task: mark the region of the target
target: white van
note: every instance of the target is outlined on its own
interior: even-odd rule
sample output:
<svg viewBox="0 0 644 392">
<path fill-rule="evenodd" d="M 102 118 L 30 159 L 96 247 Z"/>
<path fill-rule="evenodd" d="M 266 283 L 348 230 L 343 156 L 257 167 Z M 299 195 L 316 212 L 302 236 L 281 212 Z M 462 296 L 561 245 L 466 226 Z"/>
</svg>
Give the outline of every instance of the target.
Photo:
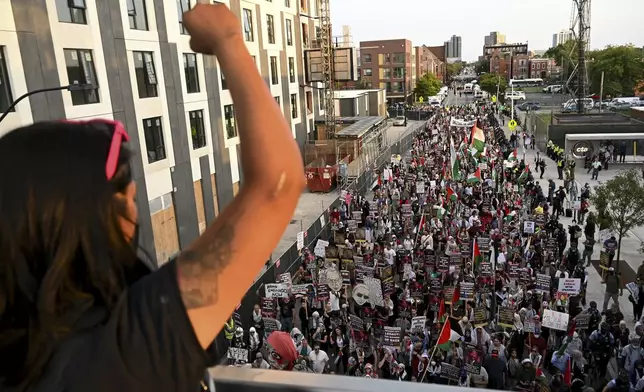
<svg viewBox="0 0 644 392">
<path fill-rule="evenodd" d="M 489 95 L 486 91 L 483 91 L 479 89 L 477 89 L 474 93 L 474 99 L 488 99 Z"/>
<path fill-rule="evenodd" d="M 513 91 L 509 92 L 506 92 L 504 97 L 512 100 L 526 100 L 526 97 L 525 92 L 521 91 Z"/>
<path fill-rule="evenodd" d="M 473 92 L 474 85 L 471 83 L 466 83 L 464 86 L 463 92 L 466 94 L 469 94 Z"/>
<path fill-rule="evenodd" d="M 562 93 L 563 91 L 563 86 L 561 85 L 550 85 L 542 89 L 543 93 Z"/>
</svg>

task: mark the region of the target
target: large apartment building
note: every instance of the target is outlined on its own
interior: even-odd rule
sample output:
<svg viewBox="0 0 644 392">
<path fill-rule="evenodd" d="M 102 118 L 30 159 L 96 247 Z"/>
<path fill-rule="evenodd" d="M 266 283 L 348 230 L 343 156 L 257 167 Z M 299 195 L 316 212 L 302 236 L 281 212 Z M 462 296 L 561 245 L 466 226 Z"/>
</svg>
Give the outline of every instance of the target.
<svg viewBox="0 0 644 392">
<path fill-rule="evenodd" d="M 412 94 L 416 81 L 416 52 L 410 40 L 404 39 L 394 39 L 392 40 L 368 41 L 360 41 L 360 75 L 371 87 L 385 89 L 388 99 L 403 101 L 406 92 L 408 97 Z"/>
<path fill-rule="evenodd" d="M 79 83 L 93 85 L 91 90 L 37 93 L 22 101 L 0 125 L 0 135 L 23 125 L 46 120 L 107 118 L 123 122 L 131 135 L 130 147 L 137 153 L 133 165 L 138 193 L 141 245 L 162 263 L 193 241 L 222 208 L 230 202 L 244 181 L 239 162 L 240 151 L 235 109 L 226 81 L 214 57 L 195 54 L 190 49 L 188 36 L 181 19 L 182 13 L 203 0 L 0 0 L 0 114 L 16 98 L 30 91 Z M 316 0 L 221 0 L 241 19 L 244 40 L 276 101 L 282 108 L 298 143 L 303 146 L 314 126 L 314 118 L 321 115 L 319 86 L 306 86 L 304 79 L 304 50 L 314 44 L 318 23 Z"/>
</svg>

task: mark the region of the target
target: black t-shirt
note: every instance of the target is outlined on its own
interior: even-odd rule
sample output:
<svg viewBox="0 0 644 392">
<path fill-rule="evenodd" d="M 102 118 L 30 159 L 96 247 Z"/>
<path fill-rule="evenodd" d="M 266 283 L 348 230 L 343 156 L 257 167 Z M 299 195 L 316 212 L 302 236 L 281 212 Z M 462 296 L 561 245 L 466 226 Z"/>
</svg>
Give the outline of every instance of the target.
<svg viewBox="0 0 644 392">
<path fill-rule="evenodd" d="M 80 322 L 85 326 L 82 331 L 67 338 L 62 342 L 49 362 L 43 376 L 29 391 L 103 392 L 125 391 L 196 391 L 207 367 L 208 359 L 195 334 L 180 295 L 177 282 L 175 261 L 171 261 L 131 286 L 122 296 L 117 306 L 109 316 L 104 309 L 95 308 L 85 313 Z M 7 392 L 12 391 L 0 386 L 0 390 Z"/>
</svg>

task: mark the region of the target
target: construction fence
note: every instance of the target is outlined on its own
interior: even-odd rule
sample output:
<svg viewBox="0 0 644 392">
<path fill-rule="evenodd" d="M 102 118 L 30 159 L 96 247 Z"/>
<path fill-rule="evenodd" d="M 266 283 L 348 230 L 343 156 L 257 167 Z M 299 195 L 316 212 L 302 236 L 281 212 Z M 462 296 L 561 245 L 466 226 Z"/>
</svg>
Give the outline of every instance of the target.
<svg viewBox="0 0 644 392">
<path fill-rule="evenodd" d="M 544 152 L 546 151 L 546 146 L 549 139 L 549 129 L 551 118 L 549 114 L 548 116 L 531 111 L 527 117 L 526 130 L 531 133 L 535 136 L 535 145 L 539 151 Z"/>
<path fill-rule="evenodd" d="M 264 284 L 275 283 L 278 276 L 287 272 L 293 276 L 302 264 L 301 254 L 303 250 L 299 250 L 296 242 L 278 258 L 267 263 L 265 271 L 248 290 L 234 315 L 235 319 L 246 328 L 252 323 L 252 312 L 255 304 L 259 304 L 263 295 Z M 376 183 L 378 176 L 386 164 L 390 162 L 393 154 L 403 155 L 411 149 L 414 138 L 418 132 L 424 129 L 426 123 L 422 123 L 402 136 L 390 146 L 386 147 L 378 157 L 366 167 L 362 173 L 343 189 L 354 190 L 364 194 Z M 318 239 L 327 240 L 332 234 L 330 222 L 330 213 L 333 208 L 339 208 L 341 204 L 340 194 L 327 208 L 304 232 L 304 246 L 312 251 Z M 220 363 L 225 360 L 228 344 L 222 331 L 216 339 L 217 351 L 216 363 Z"/>
</svg>

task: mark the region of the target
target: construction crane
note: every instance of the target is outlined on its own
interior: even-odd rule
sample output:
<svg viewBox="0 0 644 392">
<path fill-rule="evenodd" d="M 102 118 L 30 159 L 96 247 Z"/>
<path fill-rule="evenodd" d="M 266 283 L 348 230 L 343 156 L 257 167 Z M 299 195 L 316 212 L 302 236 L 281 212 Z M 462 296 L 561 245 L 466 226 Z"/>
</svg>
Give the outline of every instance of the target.
<svg viewBox="0 0 644 392">
<path fill-rule="evenodd" d="M 324 98 L 325 126 L 327 139 L 331 139 L 335 137 L 336 124 L 334 96 L 334 56 L 332 40 L 332 27 L 330 11 L 330 0 L 319 0 L 319 8 L 318 12 L 320 23 L 320 31 L 319 44 L 321 52 L 322 62 L 322 66 L 324 81 Z"/>
<path fill-rule="evenodd" d="M 569 58 L 572 66 L 574 67 L 566 82 L 566 86 L 573 98 L 577 98 L 577 112 L 582 114 L 585 110 L 583 99 L 588 96 L 588 82 L 586 56 L 586 51 L 590 45 L 591 7 L 591 0 L 573 0 L 572 4 L 570 28 L 575 42 L 569 54 Z M 574 88 L 571 88 L 574 80 Z"/>
</svg>

